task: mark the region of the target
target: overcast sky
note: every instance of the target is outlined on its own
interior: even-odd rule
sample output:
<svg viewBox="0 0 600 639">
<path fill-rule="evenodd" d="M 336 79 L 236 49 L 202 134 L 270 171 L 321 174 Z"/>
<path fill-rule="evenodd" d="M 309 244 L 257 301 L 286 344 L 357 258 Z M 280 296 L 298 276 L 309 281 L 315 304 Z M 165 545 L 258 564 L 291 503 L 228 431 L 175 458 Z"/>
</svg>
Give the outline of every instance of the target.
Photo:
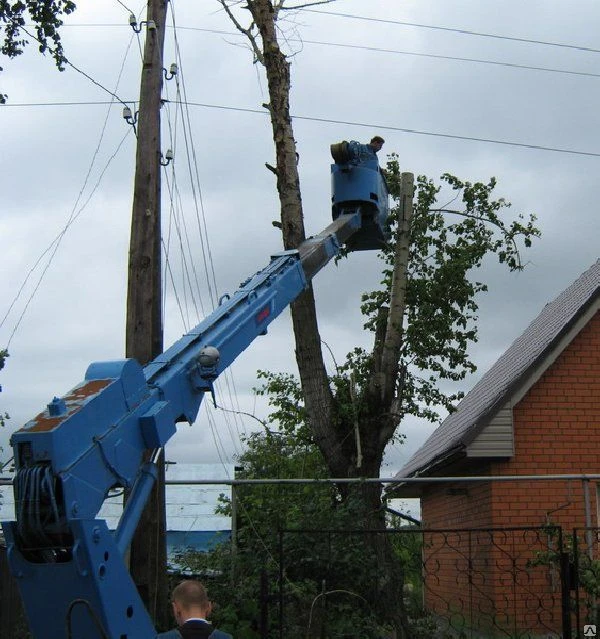
<svg viewBox="0 0 600 639">
<path fill-rule="evenodd" d="M 292 56 L 292 111 L 298 148 L 307 234 L 318 232 L 330 222 L 329 144 L 344 139 L 367 140 L 376 133 L 387 139 L 383 153 L 398 152 L 403 170 L 436 178 L 446 171 L 473 181 L 498 177 L 497 193 L 513 203 L 512 213 L 535 213 L 544 236 L 523 256 L 529 263 L 524 273 L 512 274 L 490 262 L 476 275 L 489 281 L 489 293 L 480 300 L 480 339 L 472 353 L 480 371 L 461 386 L 467 391 L 541 309 L 598 258 L 597 174 L 599 166 L 600 6 L 597 2 L 438 0 L 340 0 L 329 5 L 287 14 L 279 27 Z M 8 435 L 81 380 L 90 362 L 122 358 L 124 350 L 126 276 L 136 139 L 106 87 L 134 109 L 139 89 L 140 41 L 128 25 L 127 4 L 143 19 L 143 3 L 82 0 L 62 31 L 65 52 L 71 63 L 98 83 L 71 68 L 60 74 L 32 45 L 20 59 L 1 62 L 0 87 L 10 101 L 0 112 L 2 196 L 0 207 L 0 347 L 9 346 L 10 358 L 1 374 L 0 407 L 12 416 L 0 440 L 6 450 Z M 211 299 L 235 290 L 243 279 L 268 263 L 270 254 L 281 249 L 281 233 L 270 223 L 279 217 L 274 179 L 263 163 L 275 163 L 269 122 L 261 105 L 268 100 L 263 72 L 214 0 L 172 1 L 176 28 L 167 31 L 165 65 L 175 61 L 175 35 L 179 44 L 182 98 L 190 104 L 184 111 L 169 103 L 162 110 L 163 152 L 172 147 L 176 159 L 163 176 L 163 227 L 176 287 L 166 281 L 165 347 L 184 332 L 212 308 Z M 378 287 L 381 263 L 374 252 L 358 254 L 318 275 L 315 285 L 321 333 L 338 362 L 356 345 L 370 347 L 371 335 L 361 330 L 360 293 Z M 295 372 L 290 318 L 287 312 L 241 356 L 217 394 L 219 405 L 265 417 L 267 408 L 253 396 L 257 369 Z M 253 419 L 204 408 L 195 426 L 182 425 L 166 450 L 168 459 L 190 462 L 231 461 L 240 450 L 239 435 L 256 427 Z M 394 474 L 431 432 L 434 426 L 410 421 L 402 425 L 407 441 L 390 449 L 384 475 Z M 200 291 L 192 297 L 186 287 L 180 247 L 189 245 L 195 262 L 186 267 Z M 178 100 L 174 80 L 165 83 L 164 97 Z M 187 117 L 192 137 L 183 133 Z M 58 246 L 54 241 L 69 224 Z"/>
</svg>

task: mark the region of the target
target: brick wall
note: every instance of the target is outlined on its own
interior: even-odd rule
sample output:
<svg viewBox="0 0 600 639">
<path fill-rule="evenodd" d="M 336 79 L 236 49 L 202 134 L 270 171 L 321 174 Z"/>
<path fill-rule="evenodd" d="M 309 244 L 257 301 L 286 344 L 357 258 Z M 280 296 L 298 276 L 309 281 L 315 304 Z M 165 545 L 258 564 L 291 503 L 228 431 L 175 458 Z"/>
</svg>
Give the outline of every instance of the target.
<svg viewBox="0 0 600 639">
<path fill-rule="evenodd" d="M 492 519 L 491 503 L 492 488 L 491 484 L 485 483 L 455 483 L 427 489 L 422 499 L 422 527 L 427 528 L 469 528 L 490 527 Z M 488 471 L 479 470 L 471 474 L 476 475 L 480 474 L 488 475 Z"/>
<path fill-rule="evenodd" d="M 492 593 L 486 580 L 480 580 L 477 589 L 470 588 L 472 573 L 483 575 L 489 560 L 489 546 L 482 543 L 477 533 L 456 531 L 456 529 L 489 527 L 491 518 L 491 485 L 486 483 L 464 484 L 457 483 L 429 489 L 422 501 L 422 524 L 424 528 L 437 531 L 423 534 L 423 564 L 426 608 L 444 618 L 452 618 L 455 626 L 468 626 L 472 624 L 471 608 L 481 611 L 491 612 L 493 605 Z"/>
<path fill-rule="evenodd" d="M 485 467 L 470 465 L 457 474 L 482 475 L 516 475 L 600 473 L 600 312 L 591 320 L 514 408 L 515 455 L 511 460 L 490 462 Z M 505 482 L 436 486 L 426 491 L 422 499 L 422 515 L 425 528 L 494 528 L 539 527 L 550 522 L 561 526 L 567 532 L 586 525 L 583 483 L 579 480 L 566 482 L 549 481 Z M 523 530 L 505 541 L 479 539 L 478 562 L 491 571 L 480 587 L 471 592 L 470 624 L 483 629 L 490 619 L 477 621 L 474 611 L 484 611 L 490 597 L 499 611 L 507 600 L 511 601 L 511 618 L 505 618 L 506 624 L 532 631 L 547 632 L 548 628 L 560 630 L 560 590 L 557 575 L 550 570 L 531 568 L 528 563 L 544 545 L 556 543 L 549 537 Z M 431 542 L 424 552 L 426 566 L 435 564 L 438 574 L 434 577 L 426 575 L 430 593 L 426 600 L 429 607 L 443 615 L 443 608 L 455 611 L 463 605 L 464 587 L 460 563 L 468 548 L 473 548 L 473 540 L 464 535 L 453 539 L 431 536 Z M 591 526 L 600 526 L 595 482 L 589 482 Z M 537 608 L 531 606 L 529 593 L 535 593 L 540 603 Z M 509 566 L 521 566 L 516 575 Z"/>
<path fill-rule="evenodd" d="M 594 316 L 513 410 L 515 445 L 516 455 L 510 461 L 493 463 L 489 470 L 494 475 L 600 473 L 600 312 Z M 568 529 L 585 526 L 584 491 L 580 480 L 562 483 L 552 482 L 511 483 L 498 481 L 493 487 L 493 524 L 497 526 L 506 525 L 542 525 L 549 520 Z M 592 481 L 589 487 L 592 525 L 598 526 L 596 486 Z"/>
</svg>

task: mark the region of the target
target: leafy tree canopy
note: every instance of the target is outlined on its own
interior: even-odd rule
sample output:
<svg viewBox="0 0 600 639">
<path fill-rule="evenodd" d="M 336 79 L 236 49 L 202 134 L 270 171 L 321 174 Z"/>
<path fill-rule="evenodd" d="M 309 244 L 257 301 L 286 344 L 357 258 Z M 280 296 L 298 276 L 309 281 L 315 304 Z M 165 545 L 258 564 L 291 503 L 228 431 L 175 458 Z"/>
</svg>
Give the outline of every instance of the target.
<svg viewBox="0 0 600 639">
<path fill-rule="evenodd" d="M 483 278 L 473 277 L 488 256 L 493 255 L 511 270 L 524 269 L 519 250 L 521 246 L 530 247 L 532 239 L 540 235 L 535 216 L 519 215 L 508 223 L 503 215 L 512 206 L 502 198 L 494 199 L 495 177 L 485 183 L 464 181 L 446 172 L 438 185 L 424 175 L 417 178 L 414 213 L 412 217 L 406 307 L 402 325 L 404 334 L 398 390 L 402 397 L 399 419 L 408 414 L 434 421 L 439 420 L 439 408 L 452 411 L 463 392 L 446 393 L 442 387 L 442 381 L 460 382 L 477 369 L 469 352 L 478 339 L 478 296 L 488 290 Z M 372 408 L 359 400 L 372 376 L 372 353 L 356 347 L 330 378 L 335 400 L 337 422 L 352 423 L 356 420 L 368 420 Z M 294 376 L 259 372 L 267 382 L 261 392 L 268 394 L 275 409 L 270 417 L 281 424 L 296 423 L 307 429 L 307 417 L 299 381 Z M 362 311 L 366 317 L 365 328 L 376 333 L 381 310 L 389 305 L 397 227 L 396 220 L 400 210 L 396 207 L 391 214 L 392 240 L 380 254 L 385 264 L 381 288 L 362 295 Z M 386 175 L 392 196 L 399 199 L 400 171 L 397 155 L 392 154 L 387 164 Z M 437 201 L 443 186 L 449 187 L 464 206 L 456 209 L 438 208 Z"/>
<path fill-rule="evenodd" d="M 492 177 L 487 183 L 464 181 L 447 173 L 441 176 L 439 185 L 425 176 L 419 176 L 416 183 L 415 206 L 411 222 L 405 315 L 402 322 L 403 341 L 398 389 L 402 397 L 401 415 L 410 414 L 432 420 L 440 418 L 434 406 L 451 410 L 462 393 L 446 394 L 440 389 L 440 380 L 460 381 L 476 370 L 468 349 L 477 341 L 478 295 L 488 290 L 485 282 L 473 276 L 483 264 L 484 259 L 493 255 L 511 271 L 524 269 L 520 248 L 531 246 L 532 239 L 540 235 L 535 216 L 519 214 L 515 219 L 506 220 L 506 214 L 511 205 L 502 198 L 494 199 L 496 179 Z M 393 222 L 400 212 L 397 206 L 392 213 L 392 242 L 382 251 L 381 256 L 385 264 L 381 289 L 362 295 L 362 310 L 367 318 L 365 328 L 376 332 L 379 313 L 389 306 L 395 243 L 398 239 L 397 225 Z M 343 369 L 359 371 L 363 385 L 367 382 L 372 354 L 356 348 L 348 357 Z M 399 199 L 400 171 L 397 154 L 392 154 L 387 164 L 386 174 L 392 198 Z M 463 206 L 453 209 L 438 206 L 437 201 L 443 186 L 454 192 L 453 200 L 460 200 Z"/>
<path fill-rule="evenodd" d="M 12 58 L 22 54 L 26 46 L 32 38 L 37 41 L 40 53 L 50 52 L 59 70 L 63 70 L 66 61 L 59 32 L 63 23 L 61 18 L 73 12 L 77 5 L 71 0 L 0 0 L 0 27 L 2 31 L 2 45 L 0 51 L 2 55 Z M 0 92 L 0 103 L 5 103 L 7 96 Z M 26 25 L 29 21 L 32 25 L 33 32 L 29 32 Z"/>
</svg>

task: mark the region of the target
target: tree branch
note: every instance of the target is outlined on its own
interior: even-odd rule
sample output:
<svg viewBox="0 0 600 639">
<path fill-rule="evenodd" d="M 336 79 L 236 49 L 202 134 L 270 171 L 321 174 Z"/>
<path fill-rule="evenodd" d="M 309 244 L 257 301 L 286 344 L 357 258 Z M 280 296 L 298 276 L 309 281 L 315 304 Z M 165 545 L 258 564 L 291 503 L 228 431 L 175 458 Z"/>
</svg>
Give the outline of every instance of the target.
<svg viewBox="0 0 600 639">
<path fill-rule="evenodd" d="M 244 35 L 248 38 L 257 61 L 264 65 L 264 58 L 261 50 L 256 41 L 256 37 L 252 34 L 252 30 L 255 25 L 253 21 L 247 29 L 245 29 L 236 18 L 231 10 L 230 6 L 227 4 L 227 0 L 218 0 L 233 23 L 236 28 Z"/>
<path fill-rule="evenodd" d="M 481 222 L 485 222 L 495 226 L 500 230 L 504 237 L 513 247 L 516 261 L 516 270 L 522 270 L 524 267 L 522 262 L 520 252 L 515 237 L 515 234 L 510 232 L 510 231 L 500 219 L 494 219 L 488 216 L 484 216 L 468 213 L 464 211 L 442 208 L 437 209 L 428 209 L 428 212 L 435 213 L 450 213 L 465 218 L 474 219 Z M 517 235 L 526 235 L 525 228 L 521 226 L 520 232 L 516 234 Z M 532 235 L 539 237 L 540 233 L 535 231 Z"/>
<path fill-rule="evenodd" d="M 286 7 L 283 6 L 283 2 L 286 0 L 282 0 L 279 9 L 282 10 L 294 10 L 301 9 L 313 6 L 325 4 L 329 4 L 337 0 L 317 0 L 313 2 L 309 2 L 304 4 Z"/>
<path fill-rule="evenodd" d="M 382 353 L 381 370 L 386 379 L 382 393 L 382 401 L 391 401 L 394 391 L 398 369 L 398 363 L 402 341 L 402 324 L 406 302 L 407 273 L 408 267 L 410 239 L 410 228 L 412 216 L 414 189 L 414 175 L 409 173 L 402 173 L 401 207 L 401 217 L 399 221 L 399 235 L 396 245 L 396 251 L 390 296 L 390 309 L 388 313 L 384 344 Z"/>
</svg>

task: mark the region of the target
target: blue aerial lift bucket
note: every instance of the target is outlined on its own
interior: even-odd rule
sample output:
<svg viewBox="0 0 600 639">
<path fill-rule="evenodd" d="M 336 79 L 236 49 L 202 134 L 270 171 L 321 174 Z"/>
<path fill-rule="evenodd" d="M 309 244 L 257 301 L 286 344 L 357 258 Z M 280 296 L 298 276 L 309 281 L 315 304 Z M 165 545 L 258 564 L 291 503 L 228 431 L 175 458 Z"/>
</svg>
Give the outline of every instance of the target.
<svg viewBox="0 0 600 639">
<path fill-rule="evenodd" d="M 376 158 L 366 160 L 359 155 L 357 142 L 342 142 L 331 146 L 331 153 L 335 161 L 331 166 L 332 214 L 334 220 L 343 214 L 348 214 L 360 209 L 362 221 L 361 229 L 347 241 L 346 246 L 350 251 L 382 249 L 389 240 L 389 231 L 387 224 L 389 213 L 389 195 L 387 185 Z"/>
</svg>

